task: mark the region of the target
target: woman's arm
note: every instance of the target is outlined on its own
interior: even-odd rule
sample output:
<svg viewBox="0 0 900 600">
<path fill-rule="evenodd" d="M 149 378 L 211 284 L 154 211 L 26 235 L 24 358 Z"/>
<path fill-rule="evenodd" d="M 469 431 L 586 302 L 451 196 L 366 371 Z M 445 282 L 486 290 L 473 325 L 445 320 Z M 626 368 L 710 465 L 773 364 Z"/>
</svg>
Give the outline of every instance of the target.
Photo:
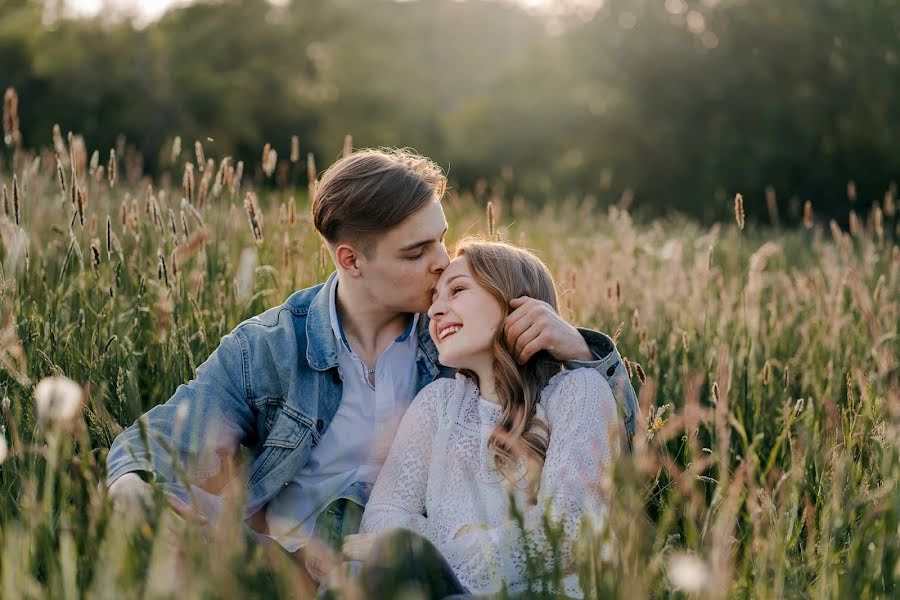
<svg viewBox="0 0 900 600">
<path fill-rule="evenodd" d="M 429 522 L 425 514 L 425 503 L 433 440 L 437 430 L 439 413 L 456 383 L 454 379 L 439 379 L 421 390 L 403 417 L 386 460 L 379 475 L 365 510 L 360 529 L 361 533 L 379 533 L 390 529 L 403 528 L 411 530 L 434 542 Z"/>
<path fill-rule="evenodd" d="M 536 505 L 520 510 L 524 529 L 514 519 L 496 528 L 473 531 L 439 545 L 454 571 L 464 580 L 482 590 L 494 585 L 502 578 L 510 583 L 523 581 L 528 577 L 529 559 L 536 570 L 566 573 L 574 563 L 573 546 L 578 534 L 582 518 L 597 499 L 594 487 L 618 450 L 619 442 L 610 438 L 620 432 L 614 398 L 607 382 L 594 369 L 579 369 L 566 374 L 549 400 L 548 417 L 551 432 Z M 560 530 L 555 552 L 551 552 L 544 524 L 545 512 L 553 529 Z"/>
</svg>

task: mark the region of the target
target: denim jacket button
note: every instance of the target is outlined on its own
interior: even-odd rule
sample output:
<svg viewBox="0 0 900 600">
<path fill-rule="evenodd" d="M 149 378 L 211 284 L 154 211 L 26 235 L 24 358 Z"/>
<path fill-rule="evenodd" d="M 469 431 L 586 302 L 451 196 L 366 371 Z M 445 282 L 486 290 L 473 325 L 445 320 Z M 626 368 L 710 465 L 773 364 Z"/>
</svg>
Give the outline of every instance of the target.
<svg viewBox="0 0 900 600">
<path fill-rule="evenodd" d="M 615 370 L 618 365 L 618 362 L 615 363 L 615 364 L 610 367 L 607 371 L 607 376 L 612 376 Z"/>
<path fill-rule="evenodd" d="M 324 426 L 324 422 L 322 419 L 318 419 L 316 423 L 316 428 L 319 433 L 323 432 Z"/>
</svg>

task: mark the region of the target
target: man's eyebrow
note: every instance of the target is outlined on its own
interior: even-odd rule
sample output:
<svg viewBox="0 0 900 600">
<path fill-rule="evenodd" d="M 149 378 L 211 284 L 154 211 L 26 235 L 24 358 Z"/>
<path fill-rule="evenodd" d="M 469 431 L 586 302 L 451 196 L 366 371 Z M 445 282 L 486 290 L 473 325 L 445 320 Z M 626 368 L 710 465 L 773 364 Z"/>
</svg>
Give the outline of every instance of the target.
<svg viewBox="0 0 900 600">
<path fill-rule="evenodd" d="M 428 239 L 409 244 L 400 248 L 400 251 L 403 252 L 412 250 L 434 243 L 435 239 Z M 446 226 L 441 235 L 441 237 L 447 233 L 447 229 Z"/>
</svg>

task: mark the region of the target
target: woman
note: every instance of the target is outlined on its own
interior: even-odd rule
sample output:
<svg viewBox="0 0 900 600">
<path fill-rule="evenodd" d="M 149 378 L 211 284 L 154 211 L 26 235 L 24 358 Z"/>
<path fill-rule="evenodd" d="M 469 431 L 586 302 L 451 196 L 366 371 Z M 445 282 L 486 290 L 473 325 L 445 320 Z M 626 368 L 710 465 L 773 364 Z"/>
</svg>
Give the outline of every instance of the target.
<svg viewBox="0 0 900 600">
<path fill-rule="evenodd" d="M 603 377 L 592 369 L 562 370 L 561 363 L 543 352 L 519 366 L 505 342 L 502 326 L 510 299 L 526 295 L 558 307 L 553 278 L 544 264 L 530 252 L 502 242 L 465 241 L 439 280 L 429 312 L 430 328 L 442 364 L 458 369 L 456 379 L 439 379 L 422 390 L 407 410 L 365 510 L 359 534 L 345 539 L 344 554 L 366 563 L 361 579 L 369 597 L 387 597 L 403 583 L 413 583 L 433 597 L 523 590 L 538 572 L 563 583 L 552 592 L 581 597 L 574 569 L 573 546 L 583 515 L 601 508 L 591 506 L 592 489 L 618 448 L 619 425 L 612 392 Z M 543 522 L 545 513 L 558 531 L 558 553 L 551 552 Z M 510 517 L 515 507 L 522 520 Z"/>
</svg>

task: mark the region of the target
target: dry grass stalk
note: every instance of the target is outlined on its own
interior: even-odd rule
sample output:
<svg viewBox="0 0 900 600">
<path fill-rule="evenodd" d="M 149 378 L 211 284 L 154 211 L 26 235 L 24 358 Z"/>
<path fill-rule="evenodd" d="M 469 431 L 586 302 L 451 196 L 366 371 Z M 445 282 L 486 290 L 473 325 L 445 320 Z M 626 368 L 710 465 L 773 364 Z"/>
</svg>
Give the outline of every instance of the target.
<svg viewBox="0 0 900 600">
<path fill-rule="evenodd" d="M 267 177 L 271 178 L 274 172 L 277 165 L 277 161 L 278 157 L 277 152 L 274 148 L 269 148 L 267 152 L 264 153 L 265 159 L 263 166 L 263 170 Z"/>
<path fill-rule="evenodd" d="M 80 188 L 75 188 L 76 202 L 76 206 L 80 224 L 84 228 L 84 201 L 83 194 Z"/>
<path fill-rule="evenodd" d="M 263 242 L 263 237 L 261 229 L 261 217 L 258 206 L 256 196 L 252 191 L 248 191 L 245 196 L 244 203 L 247 213 L 249 222 L 256 244 L 259 245 Z"/>
<path fill-rule="evenodd" d="M 745 224 L 745 216 L 743 198 L 742 194 L 738 193 L 735 198 L 734 203 L 735 220 L 739 229 L 743 231 Z"/>
<path fill-rule="evenodd" d="M 858 237 L 859 233 L 859 220 L 857 215 L 855 211 L 851 209 L 849 213 L 849 232 L 852 237 Z"/>
<path fill-rule="evenodd" d="M 107 168 L 109 184 L 111 188 L 115 187 L 116 182 L 117 178 L 117 164 L 116 153 L 115 149 L 111 149 Z"/>
<path fill-rule="evenodd" d="M 13 87 L 8 87 L 4 93 L 3 120 L 4 142 L 7 146 L 14 144 L 18 146 L 21 141 L 21 134 L 19 130 L 18 101 L 17 93 Z"/>
<path fill-rule="evenodd" d="M 199 140 L 195 140 L 195 153 L 197 166 L 200 172 L 203 173 L 205 169 L 206 161 L 202 145 Z"/>
<path fill-rule="evenodd" d="M 879 243 L 883 242 L 884 235 L 883 218 L 883 214 L 881 208 L 876 205 L 873 210 L 873 227 L 876 235 L 879 241 Z"/>
<path fill-rule="evenodd" d="M 188 161 L 185 165 L 182 183 L 184 194 L 189 203 L 193 204 L 194 198 L 194 188 L 195 184 L 194 171 L 194 165 Z"/>
<path fill-rule="evenodd" d="M 95 237 L 91 239 L 90 243 L 91 257 L 91 261 L 92 267 L 96 270 L 99 266 L 101 261 L 100 252 L 100 243 L 99 239 Z"/>
<path fill-rule="evenodd" d="M 488 233 L 491 238 L 495 238 L 495 230 L 494 217 L 493 202 L 488 200 L 487 207 Z"/>
<path fill-rule="evenodd" d="M 353 140 L 352 135 L 348 133 L 345 135 L 343 145 L 343 156 L 345 157 L 349 156 L 352 152 Z"/>
<path fill-rule="evenodd" d="M 291 142 L 290 163 L 297 163 L 300 158 L 299 139 L 297 135 L 291 135 Z"/>
<path fill-rule="evenodd" d="M 99 151 L 95 149 L 93 153 L 92 153 L 89 165 L 89 175 L 94 176 L 99 165 Z"/>
<path fill-rule="evenodd" d="M 171 152 L 171 162 L 174 163 L 180 156 L 182 149 L 182 141 L 180 136 L 176 136 L 173 141 Z"/>
<path fill-rule="evenodd" d="M 288 223 L 292 226 L 296 225 L 297 220 L 296 205 L 295 199 L 293 195 L 291 195 L 288 206 Z"/>
<path fill-rule="evenodd" d="M 314 156 L 311 152 L 307 154 L 307 172 L 308 184 L 312 186 L 316 180 L 317 176 L 316 166 Z"/>
<path fill-rule="evenodd" d="M 176 247 L 173 252 L 173 268 L 180 268 L 188 259 L 196 254 L 205 244 L 209 238 L 209 233 L 208 229 L 204 227 L 200 227 L 188 236 L 183 244 Z"/>
<path fill-rule="evenodd" d="M 9 193 L 7 188 L 5 184 L 3 184 L 2 189 L 2 194 L 4 215 L 8 217 L 10 213 L 9 202 Z"/>
<path fill-rule="evenodd" d="M 63 160 L 64 164 L 68 165 L 69 161 L 69 155 L 62 137 L 60 126 L 58 124 L 54 124 L 52 130 L 52 135 L 54 147 L 56 152 Z"/>
<path fill-rule="evenodd" d="M 803 224 L 805 228 L 810 229 L 813 227 L 813 212 L 812 205 L 810 200 L 805 200 L 803 208 Z"/>
<path fill-rule="evenodd" d="M 57 176 L 63 198 L 65 198 L 67 194 L 67 188 L 66 184 L 65 175 L 62 164 L 60 156 L 57 152 L 55 156 L 56 160 L 56 166 Z"/>
<path fill-rule="evenodd" d="M 239 191 L 241 186 L 244 167 L 243 161 L 238 161 L 235 172 L 231 183 L 231 187 L 232 199 L 234 199 Z"/>
<path fill-rule="evenodd" d="M 12 184 L 12 195 L 14 219 L 16 225 L 20 225 L 20 193 L 17 176 L 18 175 L 14 174 Z"/>
</svg>

